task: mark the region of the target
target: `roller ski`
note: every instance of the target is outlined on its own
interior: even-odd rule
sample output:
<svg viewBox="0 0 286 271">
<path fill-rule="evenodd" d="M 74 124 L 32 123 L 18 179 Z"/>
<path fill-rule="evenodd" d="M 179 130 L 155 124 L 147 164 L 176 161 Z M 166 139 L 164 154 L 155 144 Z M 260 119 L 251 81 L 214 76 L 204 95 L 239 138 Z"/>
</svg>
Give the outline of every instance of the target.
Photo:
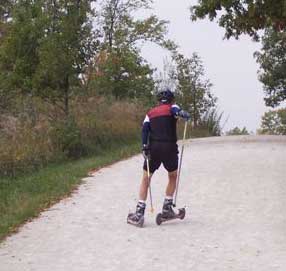
<svg viewBox="0 0 286 271">
<path fill-rule="evenodd" d="M 173 209 L 173 204 L 172 200 L 165 199 L 162 211 L 162 213 L 159 213 L 156 217 L 156 223 L 157 225 L 161 225 L 164 222 L 176 219 L 181 219 L 182 221 L 185 217 L 185 208 L 180 208 L 177 214 Z"/>
<path fill-rule="evenodd" d="M 134 213 L 129 213 L 127 219 L 127 223 L 135 226 L 138 227 L 142 228 L 144 223 L 144 216 L 146 204 L 141 202 L 139 202 L 136 207 L 136 212 Z"/>
</svg>

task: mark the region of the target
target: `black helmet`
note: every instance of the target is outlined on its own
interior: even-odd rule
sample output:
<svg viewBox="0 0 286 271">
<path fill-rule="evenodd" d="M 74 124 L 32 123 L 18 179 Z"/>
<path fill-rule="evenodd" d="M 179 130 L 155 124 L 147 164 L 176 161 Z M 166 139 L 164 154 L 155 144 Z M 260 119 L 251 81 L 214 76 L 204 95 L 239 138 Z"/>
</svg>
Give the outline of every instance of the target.
<svg viewBox="0 0 286 271">
<path fill-rule="evenodd" d="M 166 104 L 171 103 L 174 99 L 175 98 L 173 92 L 169 89 L 168 88 L 164 89 L 165 90 L 159 92 L 157 96 L 158 100 L 159 101 L 164 104 Z"/>
</svg>

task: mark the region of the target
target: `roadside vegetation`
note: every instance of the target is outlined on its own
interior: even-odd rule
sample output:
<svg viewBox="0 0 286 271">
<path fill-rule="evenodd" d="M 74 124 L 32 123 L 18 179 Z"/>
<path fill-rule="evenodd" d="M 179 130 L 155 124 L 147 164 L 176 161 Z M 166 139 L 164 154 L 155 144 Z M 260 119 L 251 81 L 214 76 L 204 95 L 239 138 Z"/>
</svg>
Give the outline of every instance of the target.
<svg viewBox="0 0 286 271">
<path fill-rule="evenodd" d="M 180 54 L 178 45 L 167 38 L 168 22 L 160 19 L 154 14 L 141 19 L 134 17 L 136 12 L 151 8 L 152 1 L 103 0 L 99 1 L 84 0 L 50 1 L 43 0 L 35 1 L 19 0 L 17 1 L 2 1 L 0 9 L 0 240 L 12 232 L 25 221 L 38 215 L 40 211 L 72 192 L 91 169 L 95 169 L 140 152 L 140 142 L 141 124 L 148 108 L 156 103 L 154 97 L 158 91 L 165 87 L 170 87 L 176 94 L 178 103 L 191 113 L 193 121 L 192 136 L 204 136 L 221 135 L 220 123 L 221 117 L 216 108 L 217 99 L 211 92 L 212 85 L 205 76 L 203 64 L 199 56 L 195 53 L 189 58 Z M 174 70 L 163 78 L 158 73 L 142 56 L 140 49 L 145 42 L 155 43 L 170 53 Z M 183 128 L 179 124 L 179 132 Z"/>
<path fill-rule="evenodd" d="M 225 32 L 225 38 L 229 39 L 233 38 L 238 39 L 244 34 L 248 35 L 255 41 L 261 41 L 262 47 L 260 51 L 254 52 L 254 56 L 260 68 L 258 72 L 258 79 L 263 85 L 265 105 L 273 109 L 278 107 L 281 109 L 268 111 L 262 118 L 262 123 L 258 133 L 263 134 L 274 134 L 285 135 L 285 112 L 286 90 L 286 9 L 285 0 L 278 0 L 274 2 L 271 0 L 257 1 L 248 1 L 244 0 L 232 1 L 216 0 L 218 1 L 208 0 L 200 0 L 190 7 L 191 20 L 195 21 L 207 18 L 211 21 L 217 22 L 220 27 L 224 28 Z"/>
<path fill-rule="evenodd" d="M 262 116 L 261 125 L 260 129 L 258 130 L 258 134 L 277 135 L 286 135 L 286 109 L 284 108 L 285 109 L 271 110 L 267 112 Z"/>
<path fill-rule="evenodd" d="M 96 156 L 88 158 L 84 158 L 76 161 L 71 161 L 60 164 L 54 163 L 42 169 L 29 174 L 22 175 L 12 178 L 6 177 L 2 177 L 0 183 L 0 241 L 9 234 L 15 232 L 22 223 L 37 216 L 40 212 L 73 192 L 81 182 L 82 178 L 87 176 L 88 171 L 95 168 L 97 169 L 128 157 L 134 154 L 138 153 L 139 145 L 138 140 L 123 146 L 122 144 L 112 144 L 107 148 Z"/>
<path fill-rule="evenodd" d="M 134 15 L 139 11 L 152 9 L 152 0 L 102 0 L 98 1 L 86 0 L 47 1 L 15 0 L 1 2 L 0 11 L 0 240 L 10 233 L 26 220 L 38 215 L 40 211 L 73 191 L 89 170 L 109 164 L 140 151 L 140 132 L 141 124 L 147 109 L 155 103 L 154 97 L 159 90 L 168 87 L 175 92 L 178 104 L 191 113 L 192 121 L 191 137 L 220 136 L 222 132 L 221 122 L 223 113 L 218 110 L 217 104 L 218 100 L 212 92 L 212 84 L 205 74 L 205 67 L 199 55 L 195 52 L 190 56 L 181 55 L 179 46 L 167 37 L 168 23 L 154 15 L 139 19 Z M 286 54 L 285 31 L 285 6 L 282 0 L 271 6 L 267 0 L 263 5 L 237 1 L 229 5 L 220 0 L 215 4 L 211 1 L 200 1 L 190 9 L 192 20 L 202 19 L 208 16 L 211 20 L 220 15 L 219 24 L 226 29 L 226 38 L 237 37 L 244 33 L 248 34 L 255 40 L 259 40 L 262 32 L 262 50 L 254 54 L 260 66 L 259 78 L 264 87 L 266 105 L 274 108 L 283 104 L 286 98 L 285 73 Z M 159 73 L 142 56 L 140 48 L 147 42 L 152 42 L 165 49 L 170 55 L 163 72 Z M 267 134 L 285 134 L 285 109 L 268 111 L 263 117 L 260 133 Z M 248 132 L 236 127 L 231 133 L 244 133 Z M 224 8 L 226 13 L 216 12 Z"/>
<path fill-rule="evenodd" d="M 226 132 L 227 137 L 228 136 L 237 135 L 250 135 L 250 134 L 246 128 L 246 127 L 241 128 L 237 127 L 234 128 Z"/>
</svg>

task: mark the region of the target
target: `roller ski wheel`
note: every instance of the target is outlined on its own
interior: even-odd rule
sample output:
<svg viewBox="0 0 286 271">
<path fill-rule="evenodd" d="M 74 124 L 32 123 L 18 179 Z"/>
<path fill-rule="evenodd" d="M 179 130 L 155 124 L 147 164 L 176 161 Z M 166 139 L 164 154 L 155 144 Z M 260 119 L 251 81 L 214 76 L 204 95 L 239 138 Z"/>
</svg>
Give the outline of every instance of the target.
<svg viewBox="0 0 286 271">
<path fill-rule="evenodd" d="M 127 223 L 137 227 L 142 228 L 144 224 L 144 216 L 140 217 L 139 219 L 134 216 L 136 215 L 132 213 L 128 215 L 127 219 Z"/>
<path fill-rule="evenodd" d="M 159 213 L 156 217 L 156 223 L 157 225 L 161 225 L 164 222 L 172 220 L 177 219 L 183 220 L 185 217 L 186 212 L 185 208 L 180 208 L 178 213 L 173 216 L 169 217 L 168 218 L 163 216 L 162 213 Z"/>
<path fill-rule="evenodd" d="M 180 208 L 179 211 L 178 215 L 181 220 L 183 220 L 185 217 L 186 212 L 185 208 Z"/>
<path fill-rule="evenodd" d="M 162 221 L 163 222 L 162 218 L 162 214 L 160 212 L 156 217 L 156 223 L 157 225 L 161 225 Z"/>
</svg>

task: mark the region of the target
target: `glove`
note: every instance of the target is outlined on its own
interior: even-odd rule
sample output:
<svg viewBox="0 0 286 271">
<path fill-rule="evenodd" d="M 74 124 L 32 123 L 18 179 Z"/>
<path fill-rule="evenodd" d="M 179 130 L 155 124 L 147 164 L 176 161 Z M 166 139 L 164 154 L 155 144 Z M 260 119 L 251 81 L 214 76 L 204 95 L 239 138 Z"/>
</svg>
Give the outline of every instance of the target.
<svg viewBox="0 0 286 271">
<path fill-rule="evenodd" d="M 148 145 L 144 144 L 142 148 L 142 153 L 145 160 L 150 159 L 150 149 Z"/>
<path fill-rule="evenodd" d="M 179 113 L 179 116 L 182 117 L 185 121 L 189 121 L 191 118 L 191 117 L 190 113 L 187 112 L 183 110 L 182 109 Z"/>
</svg>

